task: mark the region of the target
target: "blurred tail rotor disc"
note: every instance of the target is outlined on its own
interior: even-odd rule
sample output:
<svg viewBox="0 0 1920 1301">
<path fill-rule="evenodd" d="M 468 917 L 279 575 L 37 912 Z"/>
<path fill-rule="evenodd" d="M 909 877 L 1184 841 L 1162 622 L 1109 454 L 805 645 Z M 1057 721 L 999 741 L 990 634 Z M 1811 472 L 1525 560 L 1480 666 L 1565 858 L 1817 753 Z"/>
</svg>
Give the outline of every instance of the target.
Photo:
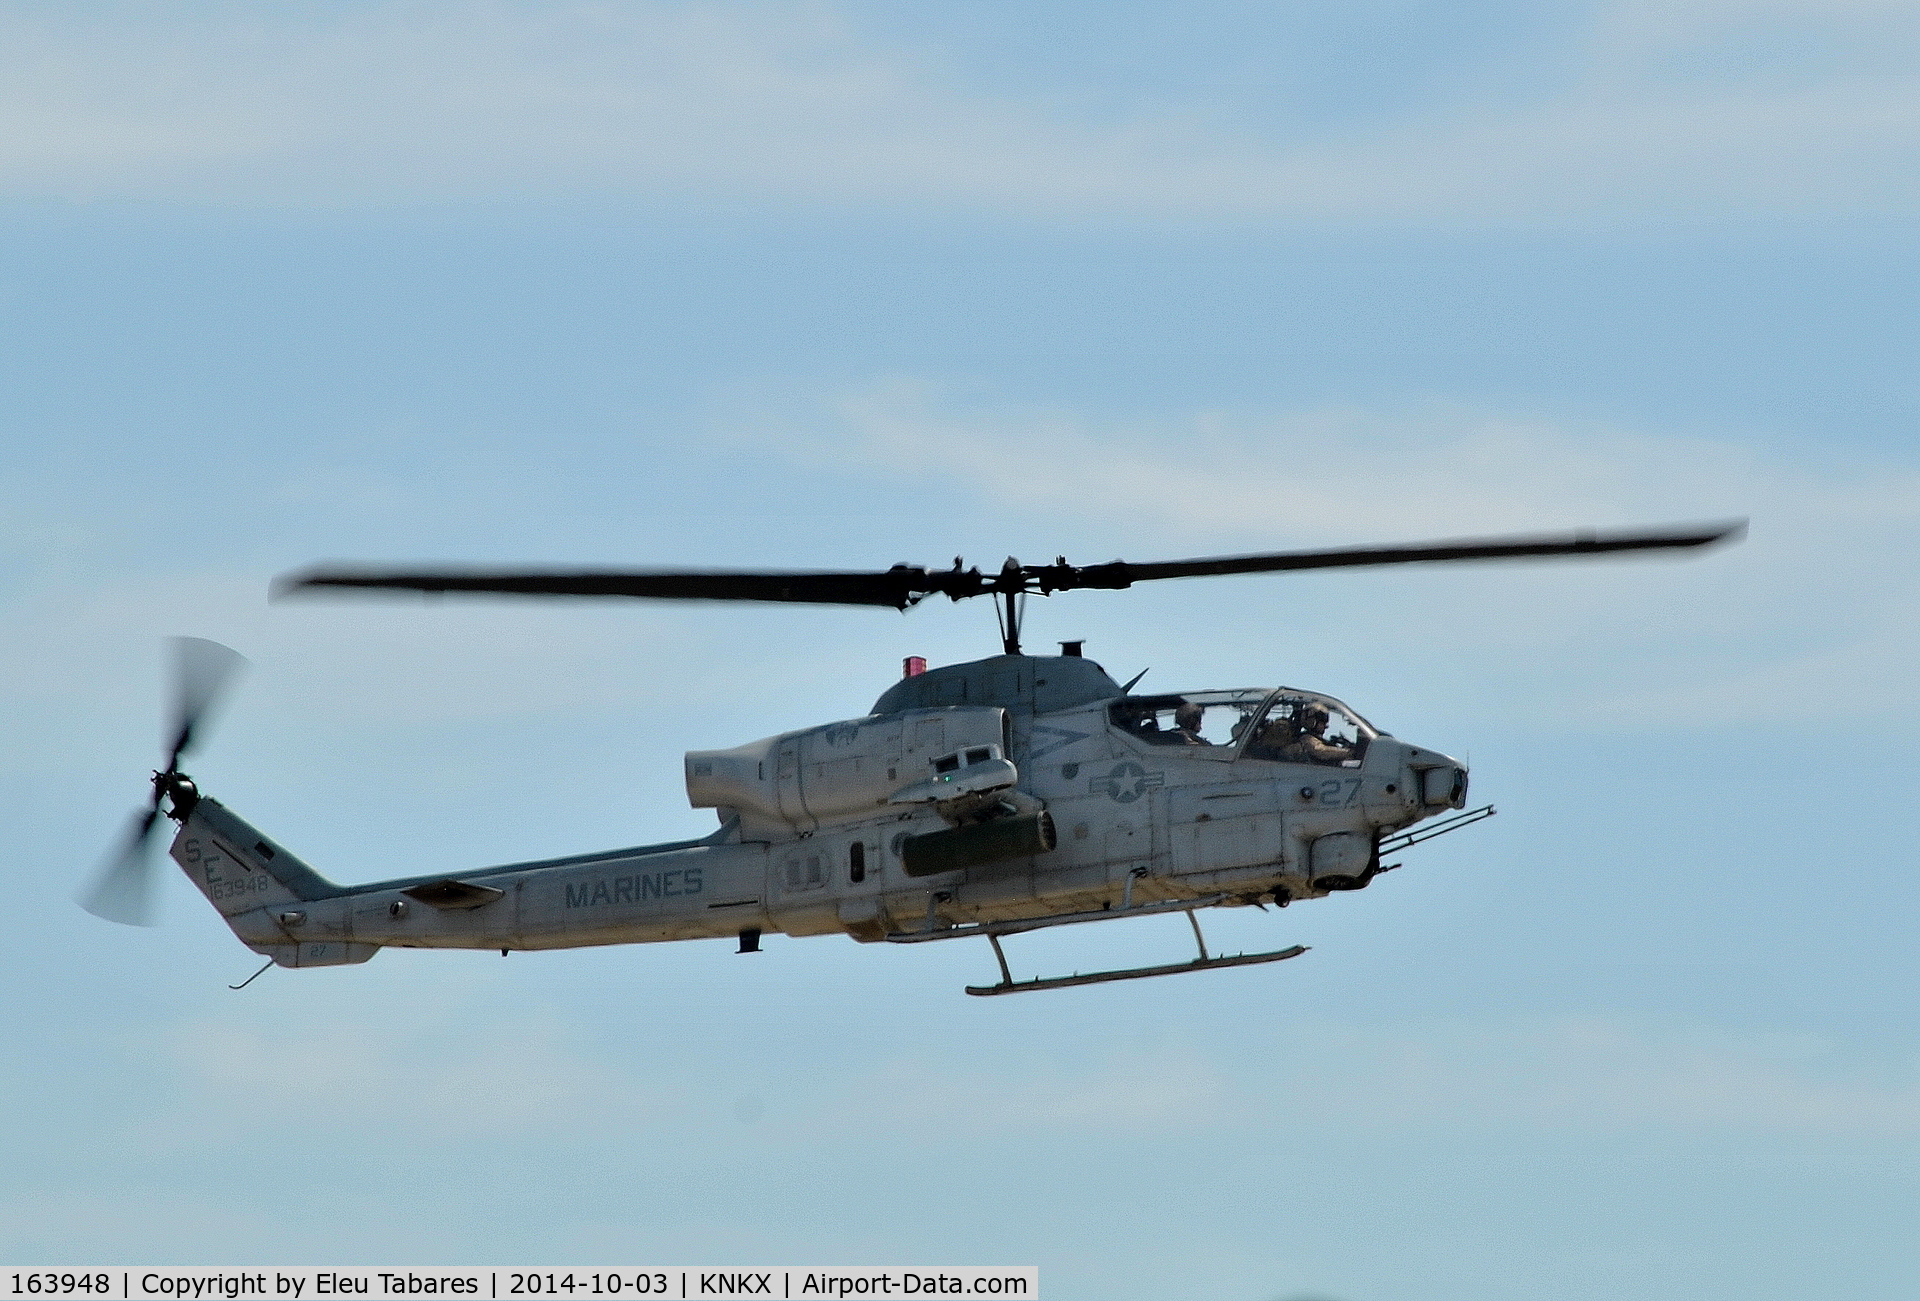
<svg viewBox="0 0 1920 1301">
<path fill-rule="evenodd" d="M 175 709 L 166 767 L 153 775 L 153 793 L 147 808 L 135 811 L 121 840 L 102 865 L 93 882 L 76 897 L 83 909 L 104 919 L 128 925 L 152 926 L 154 844 L 163 799 L 170 796 L 177 811 L 192 787 L 178 771 L 179 760 L 191 750 L 201 730 L 246 660 L 228 647 L 201 638 L 173 638 L 175 657 Z"/>
</svg>

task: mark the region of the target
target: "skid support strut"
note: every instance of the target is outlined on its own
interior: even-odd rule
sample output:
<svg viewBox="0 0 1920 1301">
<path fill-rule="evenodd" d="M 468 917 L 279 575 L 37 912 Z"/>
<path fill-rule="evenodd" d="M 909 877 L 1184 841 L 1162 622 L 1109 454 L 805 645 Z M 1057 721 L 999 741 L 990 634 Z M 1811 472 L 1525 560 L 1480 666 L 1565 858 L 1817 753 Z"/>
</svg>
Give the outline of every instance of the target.
<svg viewBox="0 0 1920 1301">
<path fill-rule="evenodd" d="M 1209 956 L 1194 910 L 1184 909 L 1193 929 L 1199 956 L 1189 961 L 1146 967 L 1074 974 L 1069 976 L 1016 982 L 1012 977 L 997 933 L 987 932 L 1002 976 L 999 984 L 988 986 L 966 986 L 965 991 L 968 995 L 987 996 L 1170 975 L 1218 968 L 1261 964 L 1290 959 L 1308 951 L 1306 946 L 1297 945 L 1278 951 L 1215 957 Z"/>
</svg>

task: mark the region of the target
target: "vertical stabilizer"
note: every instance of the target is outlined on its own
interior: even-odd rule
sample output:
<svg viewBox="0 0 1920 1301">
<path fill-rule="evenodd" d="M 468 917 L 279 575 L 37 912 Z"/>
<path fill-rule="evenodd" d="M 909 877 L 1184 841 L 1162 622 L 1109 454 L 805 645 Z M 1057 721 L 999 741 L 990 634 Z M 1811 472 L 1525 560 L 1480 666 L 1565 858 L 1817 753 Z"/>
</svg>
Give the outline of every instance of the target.
<svg viewBox="0 0 1920 1301">
<path fill-rule="evenodd" d="M 176 837 L 169 852 L 187 876 L 249 947 L 285 967 L 327 966 L 365 962 L 380 946 L 354 942 L 330 924 L 332 913 L 345 910 L 325 905 L 343 891 L 213 799 L 200 797 Z"/>
</svg>

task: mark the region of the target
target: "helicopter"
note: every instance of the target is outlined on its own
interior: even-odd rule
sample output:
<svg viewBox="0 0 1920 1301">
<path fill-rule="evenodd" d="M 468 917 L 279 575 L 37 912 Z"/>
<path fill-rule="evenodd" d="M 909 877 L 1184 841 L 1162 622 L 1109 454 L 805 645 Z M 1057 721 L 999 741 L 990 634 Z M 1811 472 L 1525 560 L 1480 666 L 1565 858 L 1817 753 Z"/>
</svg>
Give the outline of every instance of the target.
<svg viewBox="0 0 1920 1301">
<path fill-rule="evenodd" d="M 1306 946 L 1237 954 L 1210 953 L 1196 914 L 1211 907 L 1279 907 L 1361 889 L 1401 865 L 1387 857 L 1495 815 L 1493 805 L 1467 808 L 1468 766 L 1448 754 L 1395 738 L 1339 699 L 1306 688 L 1270 687 L 1135 694 L 1070 641 L 1053 657 L 1024 654 L 1020 638 L 1027 597 L 1081 589 L 1121 590 L 1147 580 L 1351 567 L 1698 550 L 1742 535 L 1742 522 L 1636 530 L 1505 537 L 1135 563 L 1025 565 L 1010 557 L 998 572 L 896 565 L 884 571 L 410 570 L 321 565 L 276 579 L 275 596 L 362 591 L 838 604 L 910 608 L 932 597 L 993 597 L 1002 654 L 936 668 L 913 656 L 867 714 L 721 749 L 687 751 L 683 776 L 690 805 L 715 812 L 718 828 L 702 838 L 358 885 L 336 884 L 197 787 L 179 767 L 244 658 L 210 640 L 177 638 L 176 709 L 168 757 L 121 845 L 79 902 L 107 920 L 146 924 L 154 837 L 162 815 L 177 825 L 169 855 L 264 966 L 301 968 L 362 964 L 386 947 L 515 951 L 724 937 L 753 954 L 767 933 L 898 944 L 986 938 L 1000 979 L 964 991 L 989 996 L 1288 961 Z M 1157 965 L 1015 980 L 1000 941 L 1021 932 L 1179 912 L 1190 922 L 1198 955 Z"/>
</svg>

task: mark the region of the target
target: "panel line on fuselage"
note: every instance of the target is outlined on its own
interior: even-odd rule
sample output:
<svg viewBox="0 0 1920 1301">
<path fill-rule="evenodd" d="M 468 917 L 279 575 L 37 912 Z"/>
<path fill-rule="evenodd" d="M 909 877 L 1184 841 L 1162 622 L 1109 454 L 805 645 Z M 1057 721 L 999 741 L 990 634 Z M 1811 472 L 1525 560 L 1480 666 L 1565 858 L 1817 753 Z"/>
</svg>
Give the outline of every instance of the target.
<svg viewBox="0 0 1920 1301">
<path fill-rule="evenodd" d="M 720 844 L 729 827 L 707 837 L 494 866 L 464 871 L 441 872 L 415 877 L 383 880 L 340 887 L 339 896 L 364 894 L 399 889 L 451 879 L 463 881 L 556 868 L 623 862 Z"/>
</svg>

